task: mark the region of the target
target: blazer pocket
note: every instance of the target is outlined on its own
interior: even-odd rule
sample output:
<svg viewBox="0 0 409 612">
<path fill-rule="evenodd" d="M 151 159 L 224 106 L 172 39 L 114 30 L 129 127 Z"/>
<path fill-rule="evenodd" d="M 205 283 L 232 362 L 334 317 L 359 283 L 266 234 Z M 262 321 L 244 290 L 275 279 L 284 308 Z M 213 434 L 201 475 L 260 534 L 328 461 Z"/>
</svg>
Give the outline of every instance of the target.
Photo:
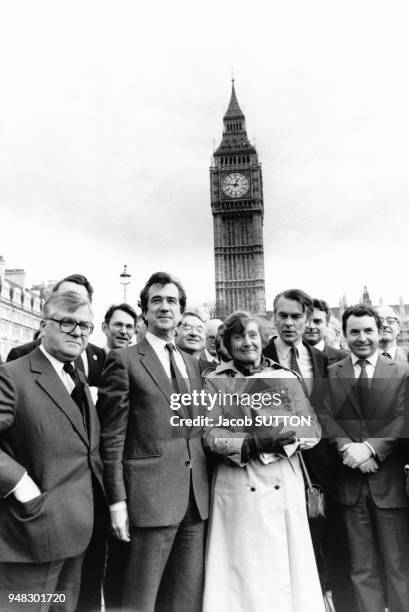
<svg viewBox="0 0 409 612">
<path fill-rule="evenodd" d="M 43 508 L 46 492 L 42 492 L 41 494 L 34 498 L 26 502 L 21 502 L 15 499 L 14 500 L 14 504 L 15 514 L 18 515 L 20 520 L 31 520 L 41 512 Z"/>
<path fill-rule="evenodd" d="M 130 457 L 123 459 L 123 461 L 124 463 L 137 461 L 142 460 L 159 458 L 162 456 L 159 454 L 152 454 L 150 455 L 143 455 L 135 457 Z"/>
</svg>

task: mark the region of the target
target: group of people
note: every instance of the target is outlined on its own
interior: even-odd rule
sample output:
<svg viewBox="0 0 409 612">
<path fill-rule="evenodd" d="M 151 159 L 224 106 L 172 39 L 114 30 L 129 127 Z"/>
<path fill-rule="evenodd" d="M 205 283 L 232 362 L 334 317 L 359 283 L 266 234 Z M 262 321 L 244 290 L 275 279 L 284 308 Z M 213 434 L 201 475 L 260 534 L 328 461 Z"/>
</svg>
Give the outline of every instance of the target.
<svg viewBox="0 0 409 612">
<path fill-rule="evenodd" d="M 140 295 L 141 318 L 128 303 L 110 306 L 101 325 L 107 340 L 104 349 L 87 342 L 93 330 L 92 287 L 83 275 L 72 275 L 57 283 L 44 306 L 39 336 L 31 343 L 13 349 L 0 369 L 0 611 L 33 610 L 100 611 L 103 602 L 107 610 L 195 612 L 293 612 L 334 610 L 344 612 L 397 612 L 409 611 L 409 505 L 405 469 L 408 458 L 408 363 L 406 353 L 397 344 L 399 317 L 390 307 L 349 306 L 342 315 L 343 349 L 328 342 L 329 307 L 298 289 L 282 291 L 274 300 L 275 336 L 267 338 L 263 322 L 246 312 L 234 312 L 223 321 L 203 319 L 199 312 L 186 309 L 187 296 L 179 280 L 161 271 L 150 276 Z M 305 500 L 310 481 L 321 503 L 317 512 Z"/>
</svg>

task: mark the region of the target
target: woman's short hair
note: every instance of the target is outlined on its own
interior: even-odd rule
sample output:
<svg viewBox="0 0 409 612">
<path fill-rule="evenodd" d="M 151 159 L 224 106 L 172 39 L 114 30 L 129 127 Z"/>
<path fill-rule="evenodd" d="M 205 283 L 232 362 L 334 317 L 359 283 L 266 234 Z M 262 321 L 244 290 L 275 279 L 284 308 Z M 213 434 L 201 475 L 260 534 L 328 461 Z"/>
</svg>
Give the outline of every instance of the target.
<svg viewBox="0 0 409 612">
<path fill-rule="evenodd" d="M 248 324 L 253 321 L 256 323 L 260 333 L 260 321 L 249 313 L 244 311 L 235 311 L 224 320 L 221 334 L 225 346 L 229 353 L 231 353 L 231 339 L 233 334 L 239 334 L 245 331 Z"/>
</svg>

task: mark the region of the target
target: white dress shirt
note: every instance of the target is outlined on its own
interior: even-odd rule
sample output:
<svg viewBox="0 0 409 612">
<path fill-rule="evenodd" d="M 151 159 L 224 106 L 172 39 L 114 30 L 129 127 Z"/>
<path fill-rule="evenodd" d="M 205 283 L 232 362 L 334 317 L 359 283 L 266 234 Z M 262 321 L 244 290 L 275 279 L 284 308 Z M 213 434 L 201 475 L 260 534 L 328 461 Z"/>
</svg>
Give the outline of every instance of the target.
<svg viewBox="0 0 409 612">
<path fill-rule="evenodd" d="M 395 344 L 386 349 L 379 348 L 379 354 L 383 354 L 385 352 L 389 354 L 392 360 L 395 360 L 396 358 L 397 348 L 397 344 Z"/>
<path fill-rule="evenodd" d="M 168 349 L 165 348 L 166 344 L 170 343 L 175 347 L 174 356 L 176 365 L 189 388 L 189 381 L 186 366 L 183 358 L 180 352 L 175 345 L 173 340 L 171 341 L 160 338 L 148 331 L 147 331 L 145 336 L 161 363 L 169 379 L 171 379 L 170 362 L 170 355 Z"/>
<path fill-rule="evenodd" d="M 375 351 L 375 353 L 369 357 L 366 358 L 366 367 L 365 367 L 368 379 L 372 380 L 378 359 L 379 355 L 378 351 Z M 358 362 L 361 358 L 351 353 L 351 357 L 354 373 L 356 379 L 360 377 L 361 371 L 361 367 Z M 373 456 L 377 456 L 375 450 L 369 442 L 365 441 L 363 443 L 370 449 Z"/>
<path fill-rule="evenodd" d="M 300 339 L 298 343 L 294 346 L 298 353 L 297 360 L 301 374 L 304 379 L 310 394 L 312 390 L 313 380 L 313 368 L 310 354 L 307 348 Z M 290 369 L 291 369 L 291 347 L 278 336 L 274 340 L 280 364 Z"/>
<path fill-rule="evenodd" d="M 372 379 L 374 375 L 375 368 L 378 360 L 379 354 L 376 350 L 375 353 L 369 357 L 366 358 L 367 363 L 365 368 L 367 373 L 368 379 Z M 361 358 L 356 356 L 351 353 L 351 358 L 354 371 L 355 378 L 359 378 L 361 373 L 361 367 L 358 362 Z"/>
</svg>

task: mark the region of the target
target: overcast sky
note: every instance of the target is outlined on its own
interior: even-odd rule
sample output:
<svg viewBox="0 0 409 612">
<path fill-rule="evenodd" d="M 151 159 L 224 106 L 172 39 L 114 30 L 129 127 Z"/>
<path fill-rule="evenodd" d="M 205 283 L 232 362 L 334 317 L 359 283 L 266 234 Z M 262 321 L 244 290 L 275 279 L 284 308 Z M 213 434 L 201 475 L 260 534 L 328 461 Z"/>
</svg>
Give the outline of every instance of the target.
<svg viewBox="0 0 409 612">
<path fill-rule="evenodd" d="M 385 301 L 398 302 L 400 294 L 409 302 L 409 290 L 406 272 L 409 206 L 409 5 L 407 1 L 347 0 L 186 1 L 22 1 L 3 3 L 0 10 L 0 168 L 1 252 L 8 267 L 25 267 L 29 283 L 56 279 L 73 272 L 85 273 L 95 286 L 95 310 L 98 318 L 109 304 L 123 298 L 118 276 L 126 262 L 133 279 L 128 295 L 132 304 L 148 276 L 161 268 L 177 275 L 185 285 L 192 304 L 214 299 L 213 229 L 209 193 L 209 167 L 214 144 L 218 145 L 222 135 L 222 118 L 230 98 L 232 69 L 240 105 L 246 116 L 248 134 L 255 142 L 263 168 L 265 265 L 268 308 L 276 292 L 296 285 L 336 305 L 344 292 L 350 302 L 358 299 L 366 283 L 374 302 L 382 295 Z"/>
</svg>

